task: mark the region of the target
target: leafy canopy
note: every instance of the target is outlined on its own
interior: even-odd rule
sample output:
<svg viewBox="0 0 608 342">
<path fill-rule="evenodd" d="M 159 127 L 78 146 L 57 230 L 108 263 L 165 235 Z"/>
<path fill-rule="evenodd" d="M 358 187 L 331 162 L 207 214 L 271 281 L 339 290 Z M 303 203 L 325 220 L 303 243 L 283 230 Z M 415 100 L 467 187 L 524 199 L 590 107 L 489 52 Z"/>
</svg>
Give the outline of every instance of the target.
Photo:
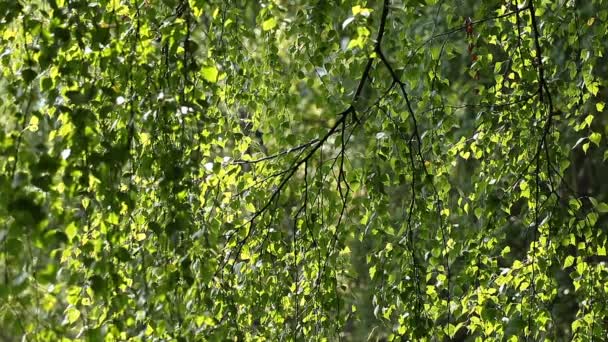
<svg viewBox="0 0 608 342">
<path fill-rule="evenodd" d="M 0 1 L 0 340 L 166 341 L 387 340 L 601 340 L 608 333 L 608 272 L 606 265 L 608 198 L 606 132 L 608 3 L 602 0 L 327 1 L 73 0 Z"/>
</svg>

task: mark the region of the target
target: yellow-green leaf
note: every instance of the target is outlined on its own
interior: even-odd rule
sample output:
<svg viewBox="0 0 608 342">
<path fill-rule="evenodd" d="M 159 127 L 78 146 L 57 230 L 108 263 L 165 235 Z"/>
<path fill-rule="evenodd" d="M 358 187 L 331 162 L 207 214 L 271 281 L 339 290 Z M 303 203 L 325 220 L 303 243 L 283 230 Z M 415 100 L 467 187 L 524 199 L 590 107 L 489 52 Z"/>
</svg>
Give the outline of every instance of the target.
<svg viewBox="0 0 608 342">
<path fill-rule="evenodd" d="M 591 82 L 587 84 L 586 85 L 588 90 L 595 96 L 596 96 L 599 90 L 599 86 L 598 82 Z"/>
<path fill-rule="evenodd" d="M 76 235 L 78 230 L 74 222 L 71 222 L 65 229 L 65 231 L 64 231 L 70 241 L 74 240 L 73 239 Z"/>
<path fill-rule="evenodd" d="M 67 307 L 65 314 L 66 314 L 65 318 L 69 324 L 71 324 L 75 322 L 79 319 L 81 314 L 79 310 L 74 307 L 69 307 L 68 309 Z"/>
<path fill-rule="evenodd" d="M 572 266 L 574 262 L 574 257 L 570 255 L 566 257 L 564 264 L 564 268 L 566 268 Z"/>
<path fill-rule="evenodd" d="M 595 144 L 598 147 L 601 140 L 601 134 L 596 132 L 594 132 L 589 136 L 589 140 Z"/>
<path fill-rule="evenodd" d="M 586 125 L 586 126 L 590 126 L 594 118 L 594 116 L 590 114 L 590 115 L 587 116 L 584 121 Z"/>
<path fill-rule="evenodd" d="M 264 21 L 262 24 L 262 29 L 265 31 L 271 30 L 277 26 L 277 22 L 276 18 L 273 17 Z"/>
<path fill-rule="evenodd" d="M 590 145 L 589 143 L 584 143 L 586 144 L 583 144 L 582 148 L 585 154 L 586 154 L 588 150 Z"/>
<path fill-rule="evenodd" d="M 207 316 L 202 315 L 195 317 L 195 322 L 197 326 L 201 327 L 202 325 L 213 326 L 214 324 L 214 322 L 212 318 Z"/>
<path fill-rule="evenodd" d="M 371 267 L 370 266 L 369 271 L 370 279 L 373 279 L 376 273 L 376 267 L 375 265 Z"/>
<path fill-rule="evenodd" d="M 519 185 L 521 192 L 521 197 L 528 198 L 530 197 L 530 188 L 528 183 L 524 180 L 523 179 Z"/>
<path fill-rule="evenodd" d="M 219 75 L 218 69 L 214 66 L 208 66 L 202 68 L 202 75 L 205 80 L 212 83 L 216 83 L 218 79 L 218 73 Z"/>
<path fill-rule="evenodd" d="M 352 14 L 355 16 L 359 14 L 360 14 L 363 16 L 368 17 L 371 13 L 373 10 L 373 9 L 362 7 L 358 5 L 352 7 Z"/>
<path fill-rule="evenodd" d="M 39 119 L 37 116 L 33 115 L 32 115 L 29 122 L 28 129 L 29 130 L 33 132 L 37 131 L 39 127 Z"/>
<path fill-rule="evenodd" d="M 154 332 L 154 328 L 148 324 L 147 324 L 145 332 L 145 335 L 148 336 L 152 335 Z"/>
</svg>

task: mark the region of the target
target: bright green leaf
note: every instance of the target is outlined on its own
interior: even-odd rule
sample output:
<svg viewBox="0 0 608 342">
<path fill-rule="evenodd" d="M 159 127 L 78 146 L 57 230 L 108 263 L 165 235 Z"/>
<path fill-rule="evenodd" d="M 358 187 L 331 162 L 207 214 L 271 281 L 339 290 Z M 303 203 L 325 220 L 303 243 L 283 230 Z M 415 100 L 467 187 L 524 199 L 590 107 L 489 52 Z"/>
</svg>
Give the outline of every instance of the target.
<svg viewBox="0 0 608 342">
<path fill-rule="evenodd" d="M 363 16 L 368 17 L 371 13 L 374 10 L 372 9 L 363 7 L 359 5 L 357 5 L 352 7 L 352 12 L 353 16 L 358 16 L 356 15 L 360 14 Z"/>
<path fill-rule="evenodd" d="M 374 279 L 374 277 L 376 273 L 376 266 L 374 265 L 370 267 L 369 270 L 370 279 Z"/>
<path fill-rule="evenodd" d="M 586 154 L 590 146 L 590 143 L 586 142 L 588 143 L 584 143 L 582 147 L 583 150 L 585 154 Z"/>
<path fill-rule="evenodd" d="M 567 268 L 573 265 L 574 261 L 574 257 L 570 255 L 568 256 L 567 256 L 564 262 L 563 268 Z"/>
<path fill-rule="evenodd" d="M 81 314 L 79 310 L 76 308 L 72 306 L 71 306 L 66 309 L 65 314 L 66 321 L 70 324 L 72 324 L 79 320 Z"/>
<path fill-rule="evenodd" d="M 596 132 L 594 132 L 589 136 L 589 140 L 595 144 L 598 147 L 601 140 L 601 134 Z"/>
<path fill-rule="evenodd" d="M 219 75 L 218 69 L 214 66 L 208 66 L 202 68 L 202 75 L 205 80 L 212 83 L 216 83 L 218 79 L 218 73 Z"/>
<path fill-rule="evenodd" d="M 272 17 L 264 21 L 262 25 L 262 29 L 265 31 L 268 31 L 273 29 L 277 26 L 277 22 L 276 18 Z"/>
</svg>

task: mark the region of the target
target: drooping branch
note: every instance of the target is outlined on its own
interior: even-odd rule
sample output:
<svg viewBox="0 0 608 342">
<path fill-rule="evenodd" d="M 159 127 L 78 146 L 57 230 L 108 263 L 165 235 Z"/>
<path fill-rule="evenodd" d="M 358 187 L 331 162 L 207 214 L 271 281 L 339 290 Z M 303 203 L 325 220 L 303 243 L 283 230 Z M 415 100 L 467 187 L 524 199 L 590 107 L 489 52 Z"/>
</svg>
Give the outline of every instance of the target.
<svg viewBox="0 0 608 342">
<path fill-rule="evenodd" d="M 412 180 L 412 197 L 408 214 L 407 224 L 409 233 L 410 247 L 412 250 L 412 258 L 416 259 L 413 253 L 414 249 L 413 244 L 413 235 L 411 227 L 411 221 L 413 214 L 416 196 L 415 191 L 415 167 L 414 154 L 416 154 L 422 165 L 422 169 L 425 175 L 428 179 L 432 179 L 430 174 L 427 170 L 422 152 L 422 141 L 416 116 L 412 107 L 410 99 L 404 83 L 395 71 L 393 67 L 386 57 L 382 49 L 381 45 L 376 45 L 376 52 L 379 56 L 382 62 L 388 70 L 390 74 L 394 84 L 397 84 L 406 103 L 407 109 L 412 120 L 413 132 L 410 138 L 404 138 L 407 142 L 409 151 L 411 168 L 413 173 Z M 441 217 L 441 205 L 438 192 L 433 182 L 430 183 L 434 194 L 437 205 L 437 212 L 444 248 L 447 248 L 447 233 Z M 446 253 L 445 264 L 447 284 L 447 301 L 448 305 L 447 314 L 447 326 L 449 330 L 451 319 L 451 296 L 450 291 L 451 273 L 448 255 Z M 418 144 L 414 150 L 414 138 Z"/>
<path fill-rule="evenodd" d="M 374 57 L 370 56 L 361 77 L 354 96 L 348 108 L 338 114 L 338 119 L 325 135 L 320 139 L 304 157 L 296 161 L 290 166 L 290 170 L 275 189 L 265 205 L 260 208 L 249 220 L 249 222 L 253 221 L 268 209 L 273 201 L 275 200 L 281 191 L 299 168 L 302 165 L 309 161 L 312 157 L 328 140 L 331 136 L 337 132 L 339 127 L 346 124 L 346 119 L 351 114 L 356 121 L 356 110 L 354 105 L 361 95 L 364 87 L 370 76 L 371 69 L 374 61 Z M 389 0 L 384 0 L 382 13 L 381 15 L 378 34 L 376 40 L 374 50 L 378 50 L 381 45 L 384 34 L 386 22 L 388 14 Z"/>
<path fill-rule="evenodd" d="M 454 33 L 466 30 L 467 24 L 465 24 L 434 35 L 430 37 L 424 41 L 414 49 L 412 53 L 410 58 L 406 61 L 405 66 L 409 65 L 412 59 L 420 49 L 436 39 L 444 36 L 448 36 Z M 485 18 L 475 21 L 471 21 L 468 25 L 473 25 L 480 24 L 486 22 L 504 18 L 514 15 L 518 15 L 522 11 L 526 10 L 528 8 L 527 6 L 523 8 L 516 11 L 508 12 L 501 15 L 490 17 Z"/>
<path fill-rule="evenodd" d="M 245 223 L 240 226 L 241 230 L 244 226 L 249 226 L 247 234 L 237 242 L 235 249 L 231 250 L 228 255 L 216 270 L 215 275 L 222 270 L 232 256 L 238 258 L 245 244 L 253 234 L 256 226 L 254 221 L 269 209 L 273 202 L 279 198 L 281 192 L 302 165 L 306 165 L 316 153 L 329 139 L 333 135 L 340 131 L 344 134 L 344 130 L 347 123 L 347 119 L 351 114 L 356 126 L 359 122 L 356 115 L 355 103 L 359 100 L 363 89 L 370 77 L 371 69 L 374 62 L 375 56 L 370 56 L 367 61 L 366 65 L 362 74 L 354 96 L 348 107 L 337 115 L 337 120 L 321 139 L 306 146 L 311 148 L 302 158 L 296 157 L 293 163 L 284 171 L 284 175 L 282 179 L 263 206 L 254 213 Z M 382 13 L 380 19 L 379 30 L 374 47 L 374 51 L 378 49 L 381 44 L 386 24 L 390 0 L 384 0 Z M 338 224 L 339 225 L 343 217 L 346 202 L 343 197 L 343 205 Z M 237 234 L 233 233 L 226 239 L 230 240 Z M 346 145 L 343 142 L 341 154 Z M 301 150 L 306 147 L 296 148 L 296 150 Z M 380 102 L 378 100 L 372 107 Z"/>
<path fill-rule="evenodd" d="M 532 29 L 534 33 L 534 41 L 536 53 L 538 77 L 538 92 L 541 105 L 545 103 L 545 96 L 549 108 L 544 125 L 542 135 L 539 140 L 533 160 L 536 164 L 534 173 L 535 177 L 535 198 L 534 221 L 531 251 L 532 253 L 531 268 L 532 268 L 530 284 L 531 292 L 531 297 L 534 302 L 536 298 L 535 267 L 537 232 L 541 224 L 539 211 L 540 203 L 540 171 L 541 173 L 540 158 L 541 153 L 544 149 L 547 166 L 547 177 L 551 179 L 550 157 L 547 142 L 548 135 L 552 126 L 553 110 L 553 104 L 551 94 L 545 77 L 542 50 L 540 43 L 540 33 L 535 11 L 534 1 L 530 0 L 529 7 L 531 19 Z M 532 315 L 528 313 L 528 331 L 532 330 Z M 551 189 L 552 192 L 556 190 Z"/>
<path fill-rule="evenodd" d="M 302 144 L 282 151 L 272 155 L 257 159 L 253 160 L 243 160 L 241 159 L 233 161 L 232 164 L 254 164 L 266 161 L 280 157 L 284 155 L 304 149 L 319 142 L 319 139 L 316 138 Z"/>
</svg>

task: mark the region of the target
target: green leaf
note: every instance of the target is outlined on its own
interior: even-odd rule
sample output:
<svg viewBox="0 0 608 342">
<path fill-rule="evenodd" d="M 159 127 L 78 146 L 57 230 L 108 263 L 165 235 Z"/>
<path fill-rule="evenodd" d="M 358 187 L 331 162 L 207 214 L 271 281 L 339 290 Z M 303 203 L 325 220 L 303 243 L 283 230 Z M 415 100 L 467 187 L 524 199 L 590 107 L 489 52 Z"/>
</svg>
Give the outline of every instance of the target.
<svg viewBox="0 0 608 342">
<path fill-rule="evenodd" d="M 355 5 L 357 6 L 353 6 L 351 10 L 354 17 L 360 14 L 363 16 L 368 17 L 371 13 L 374 10 L 372 9 L 363 7 L 359 5 Z"/>
<path fill-rule="evenodd" d="M 601 140 L 601 134 L 596 132 L 594 132 L 589 136 L 589 140 L 595 144 L 598 147 Z"/>
<path fill-rule="evenodd" d="M 607 204 L 603 202 L 599 202 L 597 206 L 596 205 L 596 210 L 601 213 L 607 213 L 608 211 L 608 204 Z"/>
<path fill-rule="evenodd" d="M 77 105 L 85 104 L 88 101 L 86 96 L 79 91 L 73 90 L 66 92 L 66 96 L 70 99 L 71 102 Z"/>
<path fill-rule="evenodd" d="M 585 123 L 587 127 L 589 127 L 593 121 L 594 117 L 594 115 L 590 115 L 592 114 L 589 115 L 585 118 L 584 123 Z"/>
<path fill-rule="evenodd" d="M 71 306 L 67 308 L 65 312 L 65 318 L 68 324 L 72 324 L 76 322 L 80 318 L 81 314 L 79 310 L 76 308 L 72 306 Z"/>
<path fill-rule="evenodd" d="M 77 234 L 78 229 L 75 223 L 73 222 L 71 222 L 65 229 L 65 233 L 67 236 L 70 242 L 72 241 Z"/>
<path fill-rule="evenodd" d="M 266 20 L 262 23 L 262 28 L 264 31 L 268 31 L 273 29 L 277 26 L 277 22 L 276 18 L 273 17 Z"/>
<path fill-rule="evenodd" d="M 218 69 L 214 66 L 207 66 L 202 68 L 202 75 L 205 80 L 212 83 L 216 83 L 217 82 L 219 73 Z"/>
<path fill-rule="evenodd" d="M 598 82 L 589 82 L 591 83 L 587 83 L 586 86 L 590 93 L 596 96 L 599 90 L 599 86 Z"/>
<path fill-rule="evenodd" d="M 44 77 L 40 79 L 40 86 L 43 91 L 47 91 L 51 89 L 53 86 L 53 81 L 51 78 L 47 77 Z"/>
<path fill-rule="evenodd" d="M 22 71 L 22 76 L 25 82 L 30 83 L 36 78 L 37 74 L 33 69 L 29 69 L 29 68 Z"/>
<path fill-rule="evenodd" d="M 30 117 L 30 121 L 28 125 L 27 129 L 32 132 L 36 132 L 39 128 L 39 118 L 36 116 L 34 115 Z"/>
<path fill-rule="evenodd" d="M 573 265 L 574 261 L 574 257 L 570 255 L 568 256 L 567 256 L 564 262 L 563 268 L 567 268 Z"/>
<path fill-rule="evenodd" d="M 200 327 L 204 325 L 211 326 L 215 325 L 214 324 L 214 322 L 212 318 L 205 315 L 200 315 L 195 318 L 195 322 L 198 327 Z"/>
<path fill-rule="evenodd" d="M 374 265 L 370 267 L 369 270 L 370 279 L 374 279 L 374 277 L 376 273 L 376 265 Z"/>
<path fill-rule="evenodd" d="M 522 180 L 519 185 L 521 192 L 521 197 L 526 198 L 530 198 L 530 187 L 527 181 L 523 180 Z"/>
</svg>

